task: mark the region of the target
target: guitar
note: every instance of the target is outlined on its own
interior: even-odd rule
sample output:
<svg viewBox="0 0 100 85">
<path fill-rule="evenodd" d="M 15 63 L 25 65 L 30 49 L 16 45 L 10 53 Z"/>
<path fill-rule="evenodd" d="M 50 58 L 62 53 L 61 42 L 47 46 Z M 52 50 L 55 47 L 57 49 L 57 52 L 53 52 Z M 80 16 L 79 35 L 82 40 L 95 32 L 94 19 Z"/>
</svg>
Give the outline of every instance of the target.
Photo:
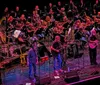
<svg viewBox="0 0 100 85">
<path fill-rule="evenodd" d="M 53 47 L 51 47 L 51 52 L 53 55 L 57 55 L 62 52 L 63 48 L 64 49 L 63 45 L 62 45 L 58 42 L 54 42 Z"/>
</svg>

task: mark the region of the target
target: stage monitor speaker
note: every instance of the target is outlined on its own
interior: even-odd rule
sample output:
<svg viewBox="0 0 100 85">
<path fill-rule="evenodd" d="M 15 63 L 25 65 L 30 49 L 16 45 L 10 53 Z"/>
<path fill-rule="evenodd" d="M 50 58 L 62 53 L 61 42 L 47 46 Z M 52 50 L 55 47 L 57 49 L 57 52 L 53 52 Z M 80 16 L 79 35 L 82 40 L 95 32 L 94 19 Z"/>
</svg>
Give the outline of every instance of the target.
<svg viewBox="0 0 100 85">
<path fill-rule="evenodd" d="M 51 83 L 51 78 L 49 77 L 44 77 L 46 78 L 41 78 L 36 81 L 35 85 L 46 85 Z"/>
<path fill-rule="evenodd" d="M 70 83 L 75 82 L 80 80 L 78 75 L 77 71 L 73 71 L 65 73 L 64 77 L 64 81 L 68 83 Z"/>
<path fill-rule="evenodd" d="M 77 82 L 71 83 L 69 84 L 74 85 L 97 85 L 95 84 L 100 85 L 100 76 L 95 76 L 97 77 L 94 77 L 82 80 Z"/>
</svg>

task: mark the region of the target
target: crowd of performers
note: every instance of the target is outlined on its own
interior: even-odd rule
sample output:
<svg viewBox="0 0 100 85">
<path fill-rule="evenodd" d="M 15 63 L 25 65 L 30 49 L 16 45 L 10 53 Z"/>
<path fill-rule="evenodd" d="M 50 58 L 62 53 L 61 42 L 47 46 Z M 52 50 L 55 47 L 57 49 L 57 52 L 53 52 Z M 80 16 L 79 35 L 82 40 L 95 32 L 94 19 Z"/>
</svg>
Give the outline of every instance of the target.
<svg viewBox="0 0 100 85">
<path fill-rule="evenodd" d="M 96 53 L 97 41 L 94 40 L 98 40 L 98 36 L 100 35 L 100 14 L 99 10 L 100 10 L 99 4 L 100 6 L 100 2 L 99 0 L 95 0 L 95 1 L 96 2 L 91 5 L 84 2 L 84 0 L 79 0 L 81 1 L 77 3 L 79 4 L 74 3 L 74 1 L 72 0 L 70 0 L 68 4 L 67 3 L 63 4 L 59 0 L 58 3 L 56 5 L 51 3 L 50 3 L 41 10 L 37 4 L 31 13 L 26 12 L 28 11 L 26 10 L 22 11 L 19 6 L 16 6 L 15 10 L 9 10 L 8 6 L 4 9 L 4 13 L 2 18 L 0 21 L 1 26 L 4 26 L 5 28 L 1 30 L 0 28 L 0 42 L 1 44 L 5 44 L 8 42 L 10 42 L 14 44 L 18 44 L 20 45 L 25 44 L 27 47 L 30 46 L 31 41 L 34 36 L 38 37 L 40 41 L 41 39 L 46 40 L 50 39 L 51 41 L 55 41 L 55 36 L 60 36 L 61 42 L 61 44 L 63 47 L 71 43 L 80 42 L 80 49 L 84 49 L 86 44 L 89 43 L 90 43 L 91 46 L 91 42 L 95 44 L 95 46 L 91 48 L 89 48 L 90 54 L 90 58 L 91 64 L 97 64 L 96 59 Z M 44 43 L 42 42 L 39 44 L 44 46 Z M 96 52 L 93 54 L 90 52 L 92 51 Z M 57 45 L 55 48 L 55 46 L 51 48 L 54 49 L 52 48 L 56 49 Z M 91 57 L 93 56 L 91 55 L 95 56 L 95 59 Z M 51 56 L 51 55 L 48 51 L 49 56 Z M 17 30 L 18 34 L 16 32 Z M 15 36 L 16 35 L 18 36 Z M 56 70 L 56 67 L 55 68 Z"/>
</svg>

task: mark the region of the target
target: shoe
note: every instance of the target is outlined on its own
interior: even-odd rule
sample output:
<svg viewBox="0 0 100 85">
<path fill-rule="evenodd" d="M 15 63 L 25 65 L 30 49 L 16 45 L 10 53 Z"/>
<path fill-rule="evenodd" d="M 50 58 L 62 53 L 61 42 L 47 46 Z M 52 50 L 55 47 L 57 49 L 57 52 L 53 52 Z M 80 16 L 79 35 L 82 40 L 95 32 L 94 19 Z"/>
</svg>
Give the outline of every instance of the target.
<svg viewBox="0 0 100 85">
<path fill-rule="evenodd" d="M 62 73 L 64 71 L 61 69 L 58 71 Z"/>
<path fill-rule="evenodd" d="M 35 84 L 36 83 L 36 79 L 35 78 L 32 80 Z"/>
<path fill-rule="evenodd" d="M 56 75 L 59 75 L 59 72 L 57 70 L 55 71 Z"/>
<path fill-rule="evenodd" d="M 96 61 L 95 63 L 91 63 L 91 65 L 98 65 L 98 63 Z"/>
<path fill-rule="evenodd" d="M 36 75 L 33 76 L 36 78 L 38 78 L 38 76 Z"/>
<path fill-rule="evenodd" d="M 32 80 L 32 77 L 29 76 L 29 79 Z"/>
<path fill-rule="evenodd" d="M 95 61 L 94 65 L 98 65 L 97 61 L 96 63 Z"/>
</svg>

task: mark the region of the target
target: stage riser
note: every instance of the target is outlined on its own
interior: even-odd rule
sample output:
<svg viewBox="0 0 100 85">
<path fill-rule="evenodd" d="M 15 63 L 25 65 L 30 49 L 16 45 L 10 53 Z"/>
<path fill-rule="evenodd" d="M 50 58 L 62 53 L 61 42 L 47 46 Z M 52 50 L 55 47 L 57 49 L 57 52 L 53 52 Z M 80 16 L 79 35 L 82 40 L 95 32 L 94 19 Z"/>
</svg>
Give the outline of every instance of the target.
<svg viewBox="0 0 100 85">
<path fill-rule="evenodd" d="M 72 85 L 100 85 L 100 77 L 98 78 L 96 78 L 85 81 L 81 82 L 79 82 L 71 84 Z"/>
<path fill-rule="evenodd" d="M 20 64 L 20 58 L 17 58 L 13 60 L 8 62 L 9 63 L 4 64 L 3 66 L 5 69 L 10 68 L 13 66 L 17 64 Z"/>
<path fill-rule="evenodd" d="M 49 77 L 44 77 L 46 78 L 42 78 L 38 79 L 35 85 L 45 85 L 49 84 L 50 85 L 51 81 L 51 78 Z"/>
</svg>

